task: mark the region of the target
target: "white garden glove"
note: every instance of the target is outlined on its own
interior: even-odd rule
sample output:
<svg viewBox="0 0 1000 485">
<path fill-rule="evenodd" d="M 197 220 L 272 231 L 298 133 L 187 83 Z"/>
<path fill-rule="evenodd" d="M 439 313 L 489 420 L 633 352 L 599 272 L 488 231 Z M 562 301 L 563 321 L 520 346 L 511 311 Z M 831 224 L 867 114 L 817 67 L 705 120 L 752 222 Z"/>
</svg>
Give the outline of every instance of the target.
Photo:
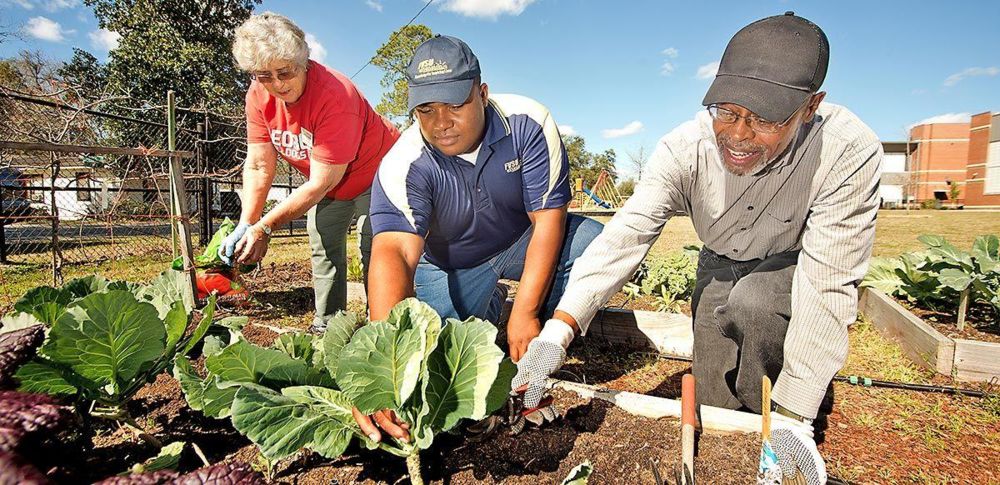
<svg viewBox="0 0 1000 485">
<path fill-rule="evenodd" d="M 797 424 L 787 423 L 782 420 L 772 420 L 770 444 L 778 459 L 778 464 L 781 468 L 784 478 L 788 479 L 793 477 L 800 472 L 808 485 L 824 485 L 827 481 L 827 474 L 824 461 L 819 453 L 813 437 L 813 429 L 811 420 L 802 419 L 803 424 Z"/>
<path fill-rule="evenodd" d="M 223 241 L 219 248 L 218 253 L 223 262 L 230 266 L 233 266 L 232 258 L 234 254 L 236 245 L 243 237 L 251 225 L 245 222 L 240 222 L 235 228 Z"/>
<path fill-rule="evenodd" d="M 550 375 L 557 371 L 562 365 L 566 358 L 566 350 L 575 335 L 573 328 L 563 321 L 556 319 L 549 319 L 545 324 L 540 334 L 529 343 L 527 350 L 517 364 L 518 371 L 512 382 L 512 391 L 528 384 L 524 396 L 524 407 L 528 409 L 537 407 L 547 389 L 547 381 Z"/>
</svg>

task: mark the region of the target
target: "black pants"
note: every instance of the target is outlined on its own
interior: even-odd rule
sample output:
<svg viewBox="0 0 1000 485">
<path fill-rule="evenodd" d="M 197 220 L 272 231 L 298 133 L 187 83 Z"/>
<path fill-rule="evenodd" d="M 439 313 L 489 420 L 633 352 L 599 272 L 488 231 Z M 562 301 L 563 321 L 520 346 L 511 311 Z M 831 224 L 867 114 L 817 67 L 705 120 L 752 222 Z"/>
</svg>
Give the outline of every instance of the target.
<svg viewBox="0 0 1000 485">
<path fill-rule="evenodd" d="M 791 312 L 791 285 L 799 251 L 776 254 L 767 258 L 747 261 L 734 261 L 705 248 L 701 251 L 697 272 L 697 282 L 692 302 L 694 333 L 693 373 L 696 378 L 697 401 L 701 404 L 732 409 L 745 408 L 757 413 L 761 413 L 761 377 L 766 374 L 774 383 L 783 367 L 783 347 Z"/>
</svg>

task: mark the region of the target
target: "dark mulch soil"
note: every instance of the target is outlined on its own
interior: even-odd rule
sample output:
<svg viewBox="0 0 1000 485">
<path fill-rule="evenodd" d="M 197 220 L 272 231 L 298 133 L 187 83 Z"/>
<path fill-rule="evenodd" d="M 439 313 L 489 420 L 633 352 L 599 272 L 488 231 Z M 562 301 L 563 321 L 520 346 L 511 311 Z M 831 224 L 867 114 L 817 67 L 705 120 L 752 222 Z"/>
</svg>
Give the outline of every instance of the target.
<svg viewBox="0 0 1000 485">
<path fill-rule="evenodd" d="M 466 484 L 489 483 L 527 484 L 558 483 L 577 465 L 588 459 L 594 466 L 591 484 L 634 484 L 654 482 L 652 467 L 656 466 L 665 478 L 680 463 L 679 422 L 673 419 L 654 420 L 632 416 L 602 401 L 588 401 L 568 392 L 559 392 L 556 399 L 567 409 L 563 419 L 542 429 L 532 429 L 514 437 L 502 431 L 480 443 L 471 443 L 458 436 L 443 436 L 432 449 L 422 454 L 425 479 L 432 483 Z M 316 462 L 310 458 L 301 459 L 282 471 L 278 481 L 285 483 L 330 483 L 334 480 L 340 483 L 405 483 L 405 466 L 401 458 L 366 452 L 346 456 L 329 463 Z M 753 482 L 759 451 L 759 434 L 716 435 L 700 436 L 695 472 L 697 479 L 714 484 L 744 484 Z"/>
<path fill-rule="evenodd" d="M 899 303 L 947 337 L 982 341 L 987 342 L 1000 343 L 1000 325 L 993 310 L 984 305 L 971 305 L 967 313 L 966 324 L 961 332 L 957 327 L 957 313 L 936 312 L 917 307 L 907 302 L 899 301 Z"/>
</svg>

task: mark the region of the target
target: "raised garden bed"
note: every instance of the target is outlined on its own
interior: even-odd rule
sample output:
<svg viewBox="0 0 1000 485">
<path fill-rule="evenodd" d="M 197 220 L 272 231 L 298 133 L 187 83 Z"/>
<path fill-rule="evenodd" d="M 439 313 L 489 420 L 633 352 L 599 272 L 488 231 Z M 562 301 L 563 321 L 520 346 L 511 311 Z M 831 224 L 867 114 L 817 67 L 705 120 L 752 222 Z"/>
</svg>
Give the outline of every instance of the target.
<svg viewBox="0 0 1000 485">
<path fill-rule="evenodd" d="M 882 334 L 899 342 L 906 355 L 917 364 L 961 381 L 988 382 L 994 379 L 1000 379 L 1000 343 L 988 342 L 948 337 L 887 295 L 875 288 L 864 288 L 861 294 L 859 311 L 868 317 Z"/>
</svg>

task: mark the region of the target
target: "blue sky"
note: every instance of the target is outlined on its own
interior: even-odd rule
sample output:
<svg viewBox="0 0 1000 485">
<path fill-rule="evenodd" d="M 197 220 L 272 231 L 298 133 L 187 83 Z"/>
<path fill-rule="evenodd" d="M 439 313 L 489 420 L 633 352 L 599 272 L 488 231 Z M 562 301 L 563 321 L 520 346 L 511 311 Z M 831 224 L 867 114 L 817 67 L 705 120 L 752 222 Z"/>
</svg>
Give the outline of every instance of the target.
<svg viewBox="0 0 1000 485">
<path fill-rule="evenodd" d="M 590 150 L 616 149 L 620 167 L 628 171 L 627 154 L 643 146 L 650 150 L 658 138 L 695 114 L 710 83 L 711 64 L 718 61 L 731 35 L 752 20 L 792 10 L 823 27 L 831 42 L 831 64 L 824 88 L 828 100 L 851 108 L 885 140 L 903 139 L 906 126 L 927 119 L 967 120 L 968 114 L 1000 109 L 1000 50 L 997 43 L 1000 1 L 928 2 L 906 1 L 849 1 L 827 2 L 797 0 L 702 2 L 563 0 L 437 0 L 417 19 L 436 32 L 461 37 L 476 51 L 491 91 L 527 95 L 547 105 L 562 128 L 584 136 Z M 271 10 L 287 15 L 313 36 L 315 57 L 348 75 L 355 74 L 394 29 L 411 19 L 425 0 L 357 0 L 313 1 L 265 0 L 259 10 Z M 0 57 L 12 56 L 22 49 L 39 50 L 56 60 L 68 60 L 73 46 L 81 47 L 104 59 L 115 35 L 99 31 L 90 9 L 77 0 L 0 0 L 0 22 L 21 29 L 23 39 L 0 44 Z M 354 80 L 374 105 L 381 94 L 379 69 L 368 66 Z"/>
</svg>

